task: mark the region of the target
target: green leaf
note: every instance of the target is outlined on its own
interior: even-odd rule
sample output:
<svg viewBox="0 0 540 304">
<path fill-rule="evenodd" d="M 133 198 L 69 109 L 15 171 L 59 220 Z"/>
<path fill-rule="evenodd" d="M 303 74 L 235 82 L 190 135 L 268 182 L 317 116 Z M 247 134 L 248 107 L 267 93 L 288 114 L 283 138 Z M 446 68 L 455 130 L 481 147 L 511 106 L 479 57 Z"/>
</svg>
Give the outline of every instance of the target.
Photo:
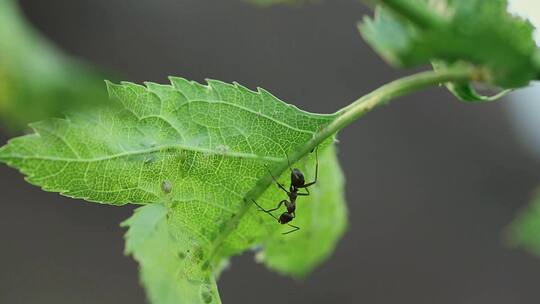
<svg viewBox="0 0 540 304">
<path fill-rule="evenodd" d="M 146 206 L 138 208 L 133 216 L 121 225 L 129 228 L 126 237 L 126 253 L 133 255 L 140 265 L 142 282 L 147 288 L 147 295 L 151 303 L 221 303 L 214 278 L 211 272 L 200 269 L 200 250 L 189 246 L 193 244 L 188 237 L 191 233 L 181 230 L 171 230 L 168 221 L 173 219 L 167 219 L 167 208 L 160 204 L 151 204 Z"/>
<path fill-rule="evenodd" d="M 450 65 L 467 63 L 480 67 L 485 71 L 485 75 L 481 75 L 482 80 L 504 88 L 514 88 L 527 85 L 531 80 L 537 79 L 540 74 L 540 66 L 537 59 L 539 52 L 533 39 L 533 28 L 530 23 L 508 13 L 506 0 L 436 0 L 432 1 L 422 0 L 381 0 L 373 19 L 366 17 L 359 28 L 365 40 L 384 58 L 392 65 L 400 67 L 409 67 L 425 64 L 435 60 Z"/>
<path fill-rule="evenodd" d="M 101 102 L 107 99 L 106 92 L 103 87 L 103 76 L 93 69 L 69 58 L 38 33 L 28 24 L 18 6 L 14 0 L 0 0 L 0 123 L 13 131 L 19 131 L 27 127 L 27 123 L 54 116 L 58 116 L 68 109 L 78 109 Z"/>
<path fill-rule="evenodd" d="M 532 253 L 540 256 L 540 193 L 537 193 L 534 198 L 529 207 L 520 214 L 509 227 L 508 232 L 511 244 L 516 247 L 520 247 L 526 249 Z"/>
<path fill-rule="evenodd" d="M 252 199 L 269 209 L 288 196 L 275 185 L 265 190 L 261 197 L 250 197 L 249 193 L 258 188 L 261 181 L 270 178 L 268 172 L 287 163 L 287 157 L 311 140 L 315 133 L 331 122 L 337 116 L 308 113 L 279 100 L 263 89 L 253 92 L 239 85 L 210 80 L 206 86 L 180 78 L 171 78 L 172 86 L 147 83 L 145 87 L 129 83 L 109 84 L 109 91 L 113 101 L 110 107 L 77 114 L 68 114 L 66 119 L 52 119 L 32 125 L 37 133 L 14 139 L 0 149 L 0 160 L 26 174 L 29 182 L 49 191 L 55 191 L 71 197 L 112 205 L 161 203 L 167 211 L 166 225 L 154 233 L 174 236 L 167 238 L 160 236 L 163 248 L 181 248 L 188 257 L 187 248 L 195 255 L 176 267 L 180 275 L 177 280 L 188 280 L 170 292 L 181 292 L 187 286 L 198 285 L 197 290 L 192 290 L 193 297 L 198 297 L 202 288 L 209 292 L 214 289 L 200 286 L 210 274 L 219 272 L 228 257 L 259 246 L 265 247 L 264 260 L 273 269 L 296 276 L 305 275 L 331 253 L 346 224 L 341 173 L 332 143 L 326 142 L 318 149 L 320 168 L 319 182 L 310 189 L 312 196 L 298 198 L 297 222 L 301 231 L 286 235 L 279 234 L 290 229 L 253 206 Z M 152 299 L 162 299 L 154 290 L 163 290 L 162 281 L 169 281 L 170 273 L 153 269 L 145 270 L 145 265 L 159 253 L 142 245 L 130 245 L 130 240 L 144 239 L 145 230 L 136 228 L 146 217 L 143 212 L 141 218 L 128 221 L 128 252 L 141 262 L 143 280 Z M 316 153 L 312 153 L 293 165 L 304 172 L 308 181 L 314 180 Z M 274 172 L 283 184 L 288 184 L 289 172 Z M 306 247 L 312 248 L 303 261 L 298 255 Z M 171 257 L 162 257 L 164 264 L 175 263 Z M 149 215 L 160 228 L 163 220 Z M 192 275 L 195 268 L 200 271 L 193 283 Z M 171 303 L 164 300 L 155 303 Z"/>
</svg>

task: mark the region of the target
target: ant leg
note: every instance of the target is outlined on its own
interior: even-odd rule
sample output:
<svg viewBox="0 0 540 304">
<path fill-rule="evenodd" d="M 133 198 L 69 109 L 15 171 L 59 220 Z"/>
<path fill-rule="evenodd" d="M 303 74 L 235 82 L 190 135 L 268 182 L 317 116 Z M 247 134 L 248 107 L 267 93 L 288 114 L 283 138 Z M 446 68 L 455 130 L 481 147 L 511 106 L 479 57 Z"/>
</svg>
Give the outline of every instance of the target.
<svg viewBox="0 0 540 304">
<path fill-rule="evenodd" d="M 272 173 L 270 169 L 269 169 L 267 165 L 265 165 L 271 176 L 278 186 L 289 195 L 290 195 L 290 192 L 280 183 L 279 183 Z"/>
<path fill-rule="evenodd" d="M 296 194 L 299 196 L 309 196 L 310 194 L 310 192 L 308 188 L 306 188 L 316 183 L 316 181 L 314 181 L 314 182 L 306 184 L 303 186 L 297 187 L 297 189 L 304 189 L 307 191 L 304 193 L 300 192 Z"/>
<path fill-rule="evenodd" d="M 287 224 L 294 229 L 291 230 L 283 233 L 282 234 L 284 235 L 294 232 L 300 229 L 300 227 L 290 224 Z"/>
<path fill-rule="evenodd" d="M 266 210 L 266 212 L 270 212 L 274 211 L 278 209 L 286 202 L 287 202 L 286 200 L 282 200 L 277 206 L 277 207 L 272 209 Z"/>
<path fill-rule="evenodd" d="M 275 216 L 269 211 L 268 211 L 263 208 L 253 199 L 252 198 L 253 203 L 258 207 L 259 207 L 260 211 L 262 211 L 266 213 L 271 216 L 279 222 L 279 219 Z"/>
</svg>

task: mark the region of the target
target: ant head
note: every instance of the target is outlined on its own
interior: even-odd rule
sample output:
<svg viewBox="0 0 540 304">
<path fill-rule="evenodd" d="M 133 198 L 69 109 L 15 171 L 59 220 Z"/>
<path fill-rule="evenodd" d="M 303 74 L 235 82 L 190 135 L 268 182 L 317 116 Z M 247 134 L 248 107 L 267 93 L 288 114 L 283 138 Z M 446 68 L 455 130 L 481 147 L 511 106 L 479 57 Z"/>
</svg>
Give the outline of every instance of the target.
<svg viewBox="0 0 540 304">
<path fill-rule="evenodd" d="M 297 187 L 303 186 L 305 183 L 305 179 L 303 174 L 299 169 L 295 168 L 291 171 L 291 185 Z"/>
<path fill-rule="evenodd" d="M 294 219 L 293 215 L 289 213 L 286 212 L 282 214 L 278 220 L 280 222 L 278 223 L 285 224 L 289 222 L 293 220 L 291 219 Z"/>
</svg>

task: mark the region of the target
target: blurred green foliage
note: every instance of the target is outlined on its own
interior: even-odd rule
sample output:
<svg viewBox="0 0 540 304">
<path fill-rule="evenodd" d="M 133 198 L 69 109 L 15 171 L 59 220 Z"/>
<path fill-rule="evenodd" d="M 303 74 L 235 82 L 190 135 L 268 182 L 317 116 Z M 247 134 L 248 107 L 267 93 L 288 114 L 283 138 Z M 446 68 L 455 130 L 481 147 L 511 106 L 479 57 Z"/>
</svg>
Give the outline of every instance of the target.
<svg viewBox="0 0 540 304">
<path fill-rule="evenodd" d="M 244 0 L 250 3 L 258 6 L 265 7 L 276 5 L 284 4 L 286 5 L 299 4 L 303 2 L 309 1 L 311 0 Z"/>
<path fill-rule="evenodd" d="M 65 55 L 31 27 L 25 19 L 16 1 L 12 0 L 0 0 L 0 124 L 11 132 L 22 131 L 29 122 L 40 120 L 53 116 L 61 116 L 62 112 L 106 100 L 107 95 L 103 81 L 104 77 L 100 72 Z"/>
<path fill-rule="evenodd" d="M 509 242 L 514 246 L 523 248 L 535 254 L 540 255 L 540 191 L 537 191 L 529 207 L 521 212 L 521 213 L 508 229 Z"/>
<path fill-rule="evenodd" d="M 359 28 L 365 40 L 384 58 L 393 66 L 402 67 L 410 67 L 425 64 L 435 60 L 440 64 L 450 65 L 467 63 L 483 69 L 482 81 L 504 88 L 513 88 L 525 86 L 532 80 L 538 79 L 540 74 L 540 54 L 533 39 L 533 26 L 528 22 L 507 12 L 507 0 L 379 0 L 376 9 L 374 18 L 366 17 Z M 460 98 L 467 98 L 471 96 L 464 87 L 465 94 Z"/>
<path fill-rule="evenodd" d="M 526 86 L 532 80 L 540 80 L 540 53 L 533 39 L 533 27 L 529 22 L 509 13 L 507 0 L 362 0 L 375 8 L 375 17 L 366 17 L 358 27 L 363 37 L 387 62 L 396 67 L 411 67 L 433 63 L 435 69 L 447 68 L 457 64 L 469 64 L 478 67 L 483 71 L 478 80 L 505 89 L 510 89 Z M 492 101 L 504 95 L 507 91 L 489 97 L 478 94 L 471 83 L 450 83 L 446 86 L 458 98 L 465 101 Z M 247 0 L 252 3 L 265 6 L 306 2 L 299 0 Z"/>
</svg>

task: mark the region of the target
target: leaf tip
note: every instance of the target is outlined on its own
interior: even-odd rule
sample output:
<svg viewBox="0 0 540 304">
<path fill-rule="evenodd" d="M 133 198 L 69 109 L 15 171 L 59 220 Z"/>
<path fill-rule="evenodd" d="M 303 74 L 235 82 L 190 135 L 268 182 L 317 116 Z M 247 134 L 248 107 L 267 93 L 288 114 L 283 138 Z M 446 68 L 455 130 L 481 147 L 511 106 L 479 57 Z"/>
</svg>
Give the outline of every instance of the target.
<svg viewBox="0 0 540 304">
<path fill-rule="evenodd" d="M 218 80 L 207 78 L 205 78 L 205 82 L 207 83 L 209 87 L 217 90 L 218 89 L 221 87 L 227 86 L 231 86 L 231 85 L 225 82 Z"/>
<path fill-rule="evenodd" d="M 120 84 L 115 83 L 109 80 L 105 80 L 105 82 L 107 90 L 109 97 L 113 97 L 116 96 L 116 95 L 122 87 L 122 85 Z"/>
<path fill-rule="evenodd" d="M 185 88 L 190 86 L 190 81 L 182 77 L 174 76 L 169 76 L 168 79 L 175 90 L 182 92 L 186 89 Z"/>
<path fill-rule="evenodd" d="M 146 88 L 148 91 L 153 92 L 160 90 L 160 89 L 165 86 L 154 82 L 146 81 L 142 83 Z"/>
</svg>

